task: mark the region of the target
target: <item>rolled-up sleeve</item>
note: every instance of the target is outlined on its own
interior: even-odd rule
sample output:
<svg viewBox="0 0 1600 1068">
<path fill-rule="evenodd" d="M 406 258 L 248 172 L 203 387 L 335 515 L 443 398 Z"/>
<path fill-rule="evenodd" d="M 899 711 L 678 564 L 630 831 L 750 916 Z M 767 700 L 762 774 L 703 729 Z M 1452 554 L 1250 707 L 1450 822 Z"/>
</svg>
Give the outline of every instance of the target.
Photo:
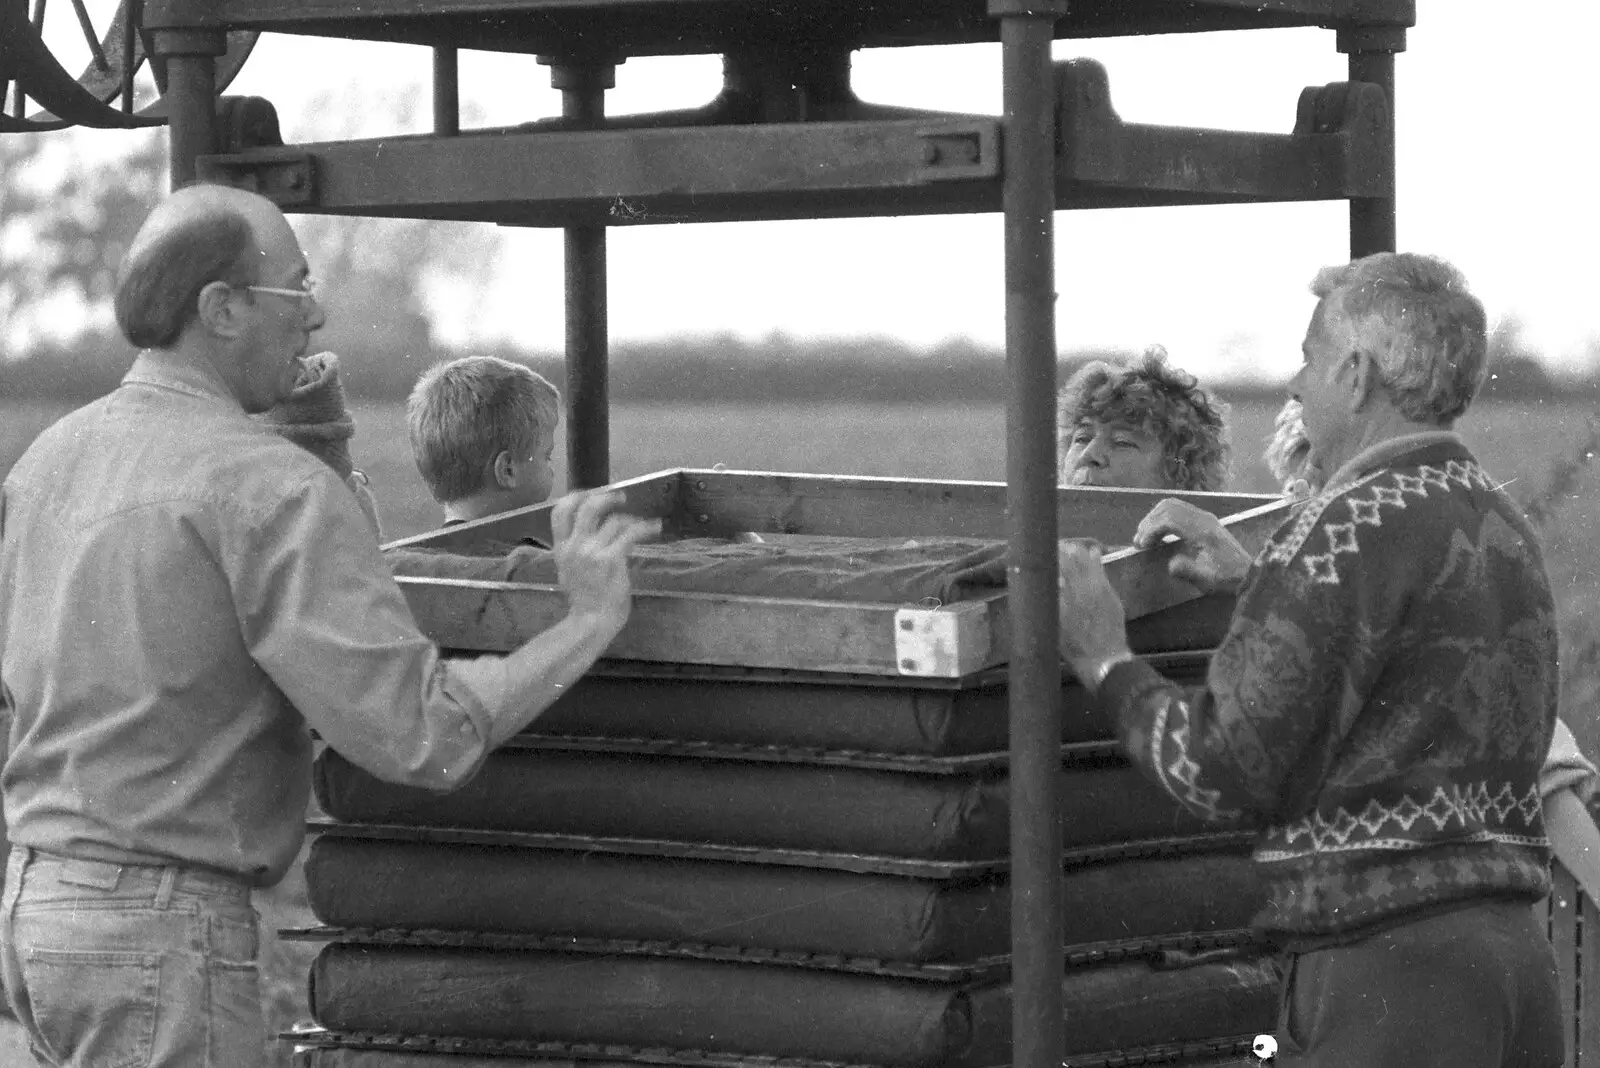
<svg viewBox="0 0 1600 1068">
<path fill-rule="evenodd" d="M 1595 795 L 1598 772 L 1594 763 L 1582 753 L 1569 727 L 1557 718 L 1551 744 L 1539 775 L 1539 792 L 1542 797 L 1548 797 L 1560 789 L 1572 789 L 1586 805 Z"/>
<path fill-rule="evenodd" d="M 490 749 L 495 716 L 505 701 L 504 666 L 498 658 L 448 662 L 419 630 L 400 590 L 381 560 L 367 523 L 347 489 L 333 477 L 319 472 L 250 517 L 247 530 L 221 540 L 241 629 L 249 654 L 325 741 L 352 762 L 385 781 L 438 790 L 454 789 L 472 776 Z"/>
</svg>

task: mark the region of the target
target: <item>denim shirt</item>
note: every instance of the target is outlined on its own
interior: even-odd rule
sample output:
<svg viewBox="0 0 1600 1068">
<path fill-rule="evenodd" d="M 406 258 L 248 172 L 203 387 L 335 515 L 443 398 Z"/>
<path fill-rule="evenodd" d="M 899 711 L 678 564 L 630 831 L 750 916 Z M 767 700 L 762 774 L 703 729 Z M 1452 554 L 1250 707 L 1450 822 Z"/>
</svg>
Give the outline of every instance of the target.
<svg viewBox="0 0 1600 1068">
<path fill-rule="evenodd" d="M 350 491 L 324 463 L 248 418 L 215 372 L 170 353 L 143 353 L 117 390 L 46 429 L 16 465 L 0 491 L 0 704 L 11 704 L 10 752 L 0 777 L 11 841 L 67 856 L 134 864 L 187 864 L 268 886 L 284 874 L 302 843 L 309 792 L 312 728 L 348 759 L 387 781 L 446 791 L 472 775 L 495 740 L 494 719 L 506 692 L 498 658 L 446 664 L 420 632 Z"/>
</svg>

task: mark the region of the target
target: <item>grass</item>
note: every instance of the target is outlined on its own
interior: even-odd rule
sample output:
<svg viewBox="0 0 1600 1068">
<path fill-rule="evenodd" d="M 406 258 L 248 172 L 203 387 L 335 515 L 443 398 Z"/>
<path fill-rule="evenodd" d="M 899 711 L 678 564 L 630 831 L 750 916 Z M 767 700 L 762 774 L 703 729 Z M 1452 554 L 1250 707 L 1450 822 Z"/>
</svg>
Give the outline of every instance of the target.
<svg viewBox="0 0 1600 1068">
<path fill-rule="evenodd" d="M 612 414 L 611 475 L 619 479 L 669 467 L 726 465 L 731 468 L 913 477 L 1003 480 L 1005 417 L 999 406 L 921 405 L 704 405 L 692 406 L 619 405 Z M 1600 577 L 1593 565 L 1600 520 L 1600 499 L 1588 461 L 1597 444 L 1591 429 L 1592 409 L 1573 402 L 1480 405 L 1460 428 L 1489 471 L 1538 516 L 1562 626 L 1564 673 L 1563 714 L 1588 753 L 1600 753 L 1600 726 L 1589 711 L 1600 698 Z M 372 479 L 389 538 L 424 531 L 438 524 L 438 512 L 414 469 L 405 440 L 402 407 L 394 404 L 357 404 L 353 454 Z M 315 945 L 284 942 L 269 935 L 278 928 L 311 925 L 299 866 L 283 884 L 259 898 L 264 924 L 263 951 L 270 1023 L 279 1030 L 306 1016 L 304 984 Z M 1233 489 L 1267 492 L 1274 486 L 1257 458 L 1271 427 L 1275 404 L 1236 404 L 1231 416 L 1235 454 Z M 36 433 L 65 411 L 65 407 L 0 401 L 0 476 Z"/>
</svg>

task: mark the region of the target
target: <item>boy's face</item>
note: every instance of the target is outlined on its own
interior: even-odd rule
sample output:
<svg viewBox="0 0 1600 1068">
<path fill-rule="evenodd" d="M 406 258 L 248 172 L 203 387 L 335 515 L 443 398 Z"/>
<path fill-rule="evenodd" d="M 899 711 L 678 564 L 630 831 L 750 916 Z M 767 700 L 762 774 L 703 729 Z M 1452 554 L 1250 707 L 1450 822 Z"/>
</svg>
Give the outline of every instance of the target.
<svg viewBox="0 0 1600 1068">
<path fill-rule="evenodd" d="M 1163 467 L 1164 456 L 1160 441 L 1148 431 L 1119 421 L 1105 422 L 1087 419 L 1080 422 L 1065 445 L 1060 462 L 1060 481 L 1067 485 L 1143 489 L 1170 489 Z"/>
</svg>

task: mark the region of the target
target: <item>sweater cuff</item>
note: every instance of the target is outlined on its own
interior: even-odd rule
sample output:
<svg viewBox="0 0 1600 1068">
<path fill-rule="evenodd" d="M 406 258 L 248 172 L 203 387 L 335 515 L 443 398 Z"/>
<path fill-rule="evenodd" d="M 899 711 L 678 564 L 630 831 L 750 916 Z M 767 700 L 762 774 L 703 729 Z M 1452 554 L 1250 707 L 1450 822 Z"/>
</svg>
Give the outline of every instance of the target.
<svg viewBox="0 0 1600 1068">
<path fill-rule="evenodd" d="M 1097 691 L 1096 696 L 1102 707 L 1115 710 L 1125 707 L 1150 689 L 1171 685 L 1170 681 L 1142 660 L 1134 659 L 1114 665 L 1107 674 Z"/>
</svg>

